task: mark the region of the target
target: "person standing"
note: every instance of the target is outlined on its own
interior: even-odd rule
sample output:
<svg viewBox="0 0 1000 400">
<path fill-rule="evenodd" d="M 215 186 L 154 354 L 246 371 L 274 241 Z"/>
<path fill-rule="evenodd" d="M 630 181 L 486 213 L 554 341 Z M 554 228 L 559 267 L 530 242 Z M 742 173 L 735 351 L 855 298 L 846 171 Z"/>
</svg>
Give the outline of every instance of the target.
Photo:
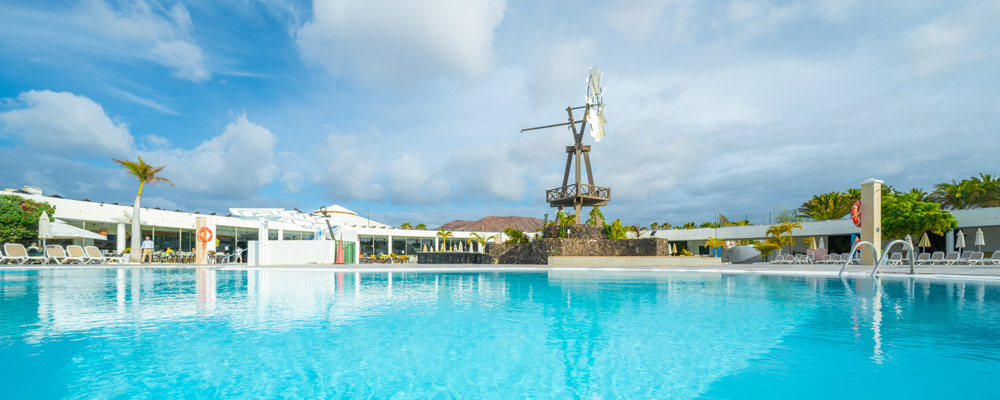
<svg viewBox="0 0 1000 400">
<path fill-rule="evenodd" d="M 141 243 L 142 257 L 142 262 L 145 263 L 148 257 L 150 264 L 152 261 L 152 254 L 154 249 L 154 245 L 153 241 L 151 241 L 149 236 L 146 236 L 144 241 Z"/>
</svg>

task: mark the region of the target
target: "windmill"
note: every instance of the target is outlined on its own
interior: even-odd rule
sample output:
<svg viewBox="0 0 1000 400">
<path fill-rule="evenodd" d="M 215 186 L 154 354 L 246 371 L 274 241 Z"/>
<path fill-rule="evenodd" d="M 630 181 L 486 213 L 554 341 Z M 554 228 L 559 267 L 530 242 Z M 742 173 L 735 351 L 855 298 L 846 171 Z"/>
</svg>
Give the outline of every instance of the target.
<svg viewBox="0 0 1000 400">
<path fill-rule="evenodd" d="M 575 223 L 580 224 L 581 208 L 604 205 L 610 200 L 610 187 L 595 186 L 594 182 L 589 154 L 591 146 L 583 144 L 583 137 L 589 122 L 590 124 L 590 133 L 596 142 L 600 142 L 605 134 L 604 125 L 607 122 L 603 114 L 604 109 L 603 96 L 605 88 L 601 86 L 602 75 L 596 66 L 590 69 L 590 74 L 587 80 L 588 87 L 585 106 L 566 107 L 569 122 L 523 129 L 522 132 L 564 126 L 568 126 L 573 136 L 574 145 L 566 147 L 567 158 L 562 186 L 546 190 L 546 200 L 551 207 L 556 207 L 561 211 L 563 207 L 572 206 L 575 211 Z M 575 120 L 574 111 L 583 109 L 583 118 L 579 121 Z M 575 183 L 569 184 L 571 168 L 575 165 Z M 582 169 L 585 165 L 588 183 L 582 183 Z"/>
</svg>

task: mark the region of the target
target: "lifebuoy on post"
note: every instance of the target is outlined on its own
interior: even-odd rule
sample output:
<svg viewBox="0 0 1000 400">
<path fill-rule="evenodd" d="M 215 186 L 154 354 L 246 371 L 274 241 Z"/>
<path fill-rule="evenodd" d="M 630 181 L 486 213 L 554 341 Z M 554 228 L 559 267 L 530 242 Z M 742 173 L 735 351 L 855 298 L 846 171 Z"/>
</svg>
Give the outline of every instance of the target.
<svg viewBox="0 0 1000 400">
<path fill-rule="evenodd" d="M 203 243 L 207 243 L 212 240 L 213 236 L 213 234 L 210 228 L 206 227 L 201 227 L 198 231 L 198 236 L 199 240 Z"/>
<path fill-rule="evenodd" d="M 853 205 L 851 209 L 851 215 L 852 221 L 856 227 L 861 227 L 861 201 L 857 200 Z"/>
</svg>

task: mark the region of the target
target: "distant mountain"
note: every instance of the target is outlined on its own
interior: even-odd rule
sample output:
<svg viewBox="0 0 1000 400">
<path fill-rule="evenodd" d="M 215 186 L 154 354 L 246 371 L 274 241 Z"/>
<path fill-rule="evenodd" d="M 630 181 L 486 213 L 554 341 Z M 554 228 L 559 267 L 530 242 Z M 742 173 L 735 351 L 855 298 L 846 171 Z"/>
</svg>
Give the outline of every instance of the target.
<svg viewBox="0 0 1000 400">
<path fill-rule="evenodd" d="M 441 228 L 451 231 L 502 231 L 508 228 L 515 228 L 522 231 L 529 232 L 533 232 L 543 227 L 543 221 L 537 218 L 528 217 L 508 216 L 503 217 L 497 216 L 488 216 L 476 221 L 456 220 L 444 224 Z"/>
</svg>

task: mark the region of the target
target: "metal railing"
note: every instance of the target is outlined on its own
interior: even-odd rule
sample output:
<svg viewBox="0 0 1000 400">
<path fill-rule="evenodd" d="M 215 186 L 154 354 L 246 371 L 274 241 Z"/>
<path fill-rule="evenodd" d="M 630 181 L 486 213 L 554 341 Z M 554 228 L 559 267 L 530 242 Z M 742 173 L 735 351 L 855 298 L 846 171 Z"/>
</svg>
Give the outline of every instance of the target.
<svg viewBox="0 0 1000 400">
<path fill-rule="evenodd" d="M 880 257 L 877 249 L 873 243 L 866 241 L 858 241 L 853 247 L 838 275 L 842 277 L 848 265 L 853 262 L 855 253 L 859 252 L 863 245 L 866 245 L 873 250 L 873 257 L 876 261 L 870 276 L 874 277 L 882 265 L 886 264 L 888 258 L 890 249 L 897 244 L 902 245 L 909 250 L 908 254 L 908 258 L 910 262 L 910 274 L 915 274 L 915 261 L 914 250 L 911 244 L 905 240 L 894 240 L 887 245 L 883 251 Z"/>
<path fill-rule="evenodd" d="M 577 184 L 573 184 L 562 187 L 547 190 L 546 193 L 547 202 L 558 201 L 579 196 L 594 197 L 607 200 L 610 199 L 610 188 L 586 184 L 579 184 L 580 191 L 577 194 Z"/>
<path fill-rule="evenodd" d="M 853 262 L 855 253 L 857 253 L 863 245 L 867 245 L 872 249 L 873 255 L 873 259 L 878 259 L 878 250 L 873 243 L 866 241 L 858 241 L 853 247 L 839 273 L 840 276 L 842 276 L 848 266 Z"/>
<path fill-rule="evenodd" d="M 911 244 L 907 240 L 896 239 L 898 240 L 891 241 L 885 248 L 881 257 L 872 272 L 872 276 L 874 277 L 880 266 L 885 264 L 886 260 L 889 256 L 889 251 L 895 244 L 900 244 L 909 250 L 908 253 L 908 258 L 910 262 L 910 274 L 915 274 L 915 259 L 914 250 Z"/>
</svg>

